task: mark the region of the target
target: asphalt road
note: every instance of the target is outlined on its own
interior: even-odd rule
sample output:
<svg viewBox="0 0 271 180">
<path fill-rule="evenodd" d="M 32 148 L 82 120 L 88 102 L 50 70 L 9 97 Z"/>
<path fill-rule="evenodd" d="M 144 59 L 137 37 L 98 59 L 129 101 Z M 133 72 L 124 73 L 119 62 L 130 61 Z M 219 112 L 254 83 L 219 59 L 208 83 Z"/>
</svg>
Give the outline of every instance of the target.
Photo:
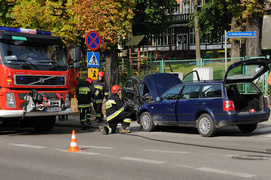
<svg viewBox="0 0 271 180">
<path fill-rule="evenodd" d="M 271 126 L 270 122 L 260 124 L 257 130 L 251 134 L 243 134 L 238 129 L 233 127 L 220 129 L 216 137 L 208 138 L 203 138 L 197 133 L 196 129 L 186 128 L 160 128 L 153 132 L 145 132 L 141 131 L 140 126 L 134 121 L 131 126 L 132 133 L 128 134 L 121 134 L 103 135 L 97 130 L 99 123 L 92 123 L 93 127 L 88 131 L 84 131 L 80 129 L 79 122 L 76 117 L 70 117 L 68 121 L 57 121 L 57 125 L 51 133 L 41 134 L 37 134 L 32 128 L 14 128 L 12 129 L 0 128 L 0 179 L 19 179 L 23 180 L 36 179 L 80 179 L 109 180 L 119 179 L 194 179 L 264 179 L 270 179 L 271 151 Z M 75 130 L 78 147 L 83 151 L 80 152 L 66 152 L 70 147 L 72 129 Z"/>
</svg>

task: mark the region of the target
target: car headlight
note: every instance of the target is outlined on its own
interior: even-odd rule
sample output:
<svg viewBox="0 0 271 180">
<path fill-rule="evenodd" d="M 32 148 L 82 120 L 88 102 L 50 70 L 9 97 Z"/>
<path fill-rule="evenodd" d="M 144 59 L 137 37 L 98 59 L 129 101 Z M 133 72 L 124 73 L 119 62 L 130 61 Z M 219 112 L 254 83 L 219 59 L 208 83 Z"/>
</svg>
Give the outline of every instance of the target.
<svg viewBox="0 0 271 180">
<path fill-rule="evenodd" d="M 6 106 L 10 108 L 16 108 L 16 104 L 15 100 L 14 93 L 6 93 Z"/>
</svg>

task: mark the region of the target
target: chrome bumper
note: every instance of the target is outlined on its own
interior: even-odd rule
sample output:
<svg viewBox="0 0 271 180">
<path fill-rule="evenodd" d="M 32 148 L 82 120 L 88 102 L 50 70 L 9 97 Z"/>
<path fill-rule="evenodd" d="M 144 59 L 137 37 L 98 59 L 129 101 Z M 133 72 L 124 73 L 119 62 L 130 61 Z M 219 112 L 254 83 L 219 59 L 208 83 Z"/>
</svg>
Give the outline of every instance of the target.
<svg viewBox="0 0 271 180">
<path fill-rule="evenodd" d="M 40 111 L 30 112 L 25 113 L 25 117 L 29 117 L 42 116 L 54 116 L 63 115 L 67 115 L 71 114 L 71 108 L 67 108 L 65 111 L 53 112 Z M 0 110 L 0 117 L 19 117 L 23 116 L 23 110 Z"/>
</svg>

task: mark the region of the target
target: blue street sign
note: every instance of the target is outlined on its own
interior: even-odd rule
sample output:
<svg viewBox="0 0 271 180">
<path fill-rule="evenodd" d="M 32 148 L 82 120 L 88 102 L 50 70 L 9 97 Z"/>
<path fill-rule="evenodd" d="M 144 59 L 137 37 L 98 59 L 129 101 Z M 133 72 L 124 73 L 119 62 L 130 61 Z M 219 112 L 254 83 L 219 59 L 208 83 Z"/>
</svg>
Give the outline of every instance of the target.
<svg viewBox="0 0 271 180">
<path fill-rule="evenodd" d="M 249 31 L 245 32 L 227 32 L 227 38 L 252 38 L 256 37 L 256 31 L 247 32 Z"/>
<path fill-rule="evenodd" d="M 87 66 L 90 67 L 99 67 L 100 53 L 98 52 L 87 52 Z"/>
<path fill-rule="evenodd" d="M 88 33 L 85 38 L 85 41 L 88 48 L 94 51 L 95 50 L 99 49 L 99 48 L 101 44 L 101 38 L 98 32 L 91 30 L 93 31 L 88 32 Z"/>
</svg>

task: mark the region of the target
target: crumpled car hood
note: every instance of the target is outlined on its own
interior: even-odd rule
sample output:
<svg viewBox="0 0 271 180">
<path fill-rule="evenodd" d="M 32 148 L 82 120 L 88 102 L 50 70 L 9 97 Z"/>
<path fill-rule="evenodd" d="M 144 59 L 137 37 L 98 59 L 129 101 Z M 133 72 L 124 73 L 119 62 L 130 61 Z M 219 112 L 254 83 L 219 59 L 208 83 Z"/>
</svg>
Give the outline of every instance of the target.
<svg viewBox="0 0 271 180">
<path fill-rule="evenodd" d="M 160 73 L 156 74 L 152 74 L 148 75 L 144 78 L 144 80 L 152 96 L 154 101 L 156 102 L 156 98 L 160 96 L 167 90 L 176 85 L 181 83 L 181 81 L 176 75 L 167 73 Z"/>
</svg>

